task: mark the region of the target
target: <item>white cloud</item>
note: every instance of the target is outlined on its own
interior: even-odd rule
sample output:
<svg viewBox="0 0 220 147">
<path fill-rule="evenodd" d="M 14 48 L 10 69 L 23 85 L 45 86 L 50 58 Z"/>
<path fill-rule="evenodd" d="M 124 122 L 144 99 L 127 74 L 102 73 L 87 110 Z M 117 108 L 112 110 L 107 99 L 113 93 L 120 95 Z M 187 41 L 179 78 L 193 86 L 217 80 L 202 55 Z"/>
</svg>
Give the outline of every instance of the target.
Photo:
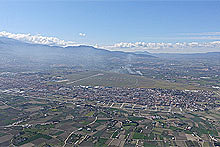
<svg viewBox="0 0 220 147">
<path fill-rule="evenodd" d="M 144 51 L 144 50 L 148 51 L 157 52 L 157 51 L 164 52 L 168 51 L 171 52 L 176 52 L 178 51 L 183 52 L 191 50 L 193 53 L 193 49 L 195 51 L 199 51 L 200 49 L 204 51 L 208 51 L 212 50 L 216 51 L 220 51 L 220 41 L 214 41 L 210 42 L 185 42 L 167 43 L 162 43 L 164 42 L 159 43 L 149 42 L 150 43 L 144 42 L 134 42 L 136 43 L 123 42 L 117 43 L 111 46 L 106 46 L 102 48 L 105 48 L 111 50 L 131 51 Z"/>
<path fill-rule="evenodd" d="M 177 52 L 181 53 L 200 52 L 205 52 L 216 51 L 220 52 L 220 32 L 203 32 L 199 33 L 187 33 L 177 34 L 180 35 L 184 35 L 182 36 L 170 37 L 160 38 L 162 37 L 157 37 L 153 38 L 154 39 L 167 40 L 194 40 L 190 42 L 189 41 L 185 42 L 178 41 L 174 43 L 160 42 L 123 42 L 117 43 L 113 45 L 105 46 L 103 48 L 111 50 L 128 51 L 130 52 L 139 51 L 162 52 Z M 152 39 L 151 36 L 150 39 Z"/>
<path fill-rule="evenodd" d="M 84 33 L 79 33 L 79 36 L 84 37 L 87 35 Z"/>
<path fill-rule="evenodd" d="M 39 44 L 54 46 L 63 46 L 61 47 L 70 46 L 78 46 L 79 44 L 74 43 L 76 42 L 70 41 L 65 41 L 55 37 L 49 37 L 43 36 L 39 34 L 38 35 L 24 34 L 15 34 L 3 31 L 4 32 L 0 32 L 0 37 L 5 37 L 14 39 L 30 43 Z"/>
</svg>

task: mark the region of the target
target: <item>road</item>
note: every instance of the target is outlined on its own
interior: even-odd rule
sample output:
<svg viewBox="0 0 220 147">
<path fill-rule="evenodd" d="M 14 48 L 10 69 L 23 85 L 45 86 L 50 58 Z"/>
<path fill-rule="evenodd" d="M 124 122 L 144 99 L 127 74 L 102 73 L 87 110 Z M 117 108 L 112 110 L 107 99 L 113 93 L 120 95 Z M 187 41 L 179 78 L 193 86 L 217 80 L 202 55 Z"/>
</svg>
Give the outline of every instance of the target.
<svg viewBox="0 0 220 147">
<path fill-rule="evenodd" d="M 8 105 L 4 102 L 2 101 L 0 101 L 2 104 L 8 107 L 12 108 L 16 110 L 22 110 Z"/>
<path fill-rule="evenodd" d="M 110 107 L 113 107 L 114 103 L 112 103 Z"/>
<path fill-rule="evenodd" d="M 77 130 L 74 130 L 74 131 L 70 133 L 66 139 L 65 139 L 63 147 L 65 147 L 67 142 L 71 135 L 75 133 Z"/>
<path fill-rule="evenodd" d="M 125 103 L 122 103 L 121 107 L 119 108 L 123 108 L 123 107 Z"/>
<path fill-rule="evenodd" d="M 103 75 L 105 74 L 99 73 L 88 77 L 83 78 L 70 82 L 66 83 L 68 84 L 72 84 L 80 81 L 94 77 Z"/>
<path fill-rule="evenodd" d="M 65 139 L 63 147 L 65 147 L 69 138 L 70 138 L 72 134 L 73 134 L 77 131 L 79 130 L 74 130 L 74 131 L 70 133 L 66 139 Z M 98 118 L 96 116 L 95 120 L 87 125 L 85 126 L 93 125 L 91 124 L 95 123 Z M 84 137 L 83 141 L 85 139 Z"/>
<path fill-rule="evenodd" d="M 97 116 L 94 121 L 87 125 L 88 126 L 94 124 L 98 118 Z"/>
</svg>

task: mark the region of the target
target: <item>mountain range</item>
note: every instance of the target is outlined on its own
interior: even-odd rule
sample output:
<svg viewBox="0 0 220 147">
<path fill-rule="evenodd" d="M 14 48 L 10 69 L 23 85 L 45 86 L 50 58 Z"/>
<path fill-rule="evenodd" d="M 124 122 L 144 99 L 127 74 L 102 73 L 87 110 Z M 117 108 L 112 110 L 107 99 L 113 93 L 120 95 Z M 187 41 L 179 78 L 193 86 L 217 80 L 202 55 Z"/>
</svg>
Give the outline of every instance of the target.
<svg viewBox="0 0 220 147">
<path fill-rule="evenodd" d="M 36 44 L 31 44 L 8 38 L 0 37 L 0 57 L 6 59 L 4 60 L 14 61 L 25 63 L 48 64 L 58 64 L 79 65 L 89 67 L 101 67 L 116 63 L 121 64 L 124 62 L 133 58 L 154 58 L 154 56 L 150 55 L 138 55 L 134 53 L 130 53 L 118 51 L 110 51 L 102 49 L 91 47 L 93 46 L 83 46 L 85 45 L 77 46 L 62 47 L 56 46 L 52 46 Z"/>
<path fill-rule="evenodd" d="M 111 51 L 97 48 L 90 46 L 83 46 L 85 45 L 77 46 L 62 47 L 56 46 L 52 46 L 37 44 L 33 44 L 27 43 L 13 39 L 2 37 L 0 37 L 0 66 L 12 64 L 20 65 L 43 66 L 58 64 L 63 64 L 73 66 L 79 66 L 84 67 L 90 69 L 118 70 L 122 67 L 127 67 L 135 61 L 142 60 L 153 60 L 159 58 L 167 59 L 176 58 L 215 58 L 220 59 L 220 52 L 207 53 L 191 54 L 165 54 L 167 53 L 159 54 L 152 54 L 148 52 L 133 52 Z"/>
</svg>

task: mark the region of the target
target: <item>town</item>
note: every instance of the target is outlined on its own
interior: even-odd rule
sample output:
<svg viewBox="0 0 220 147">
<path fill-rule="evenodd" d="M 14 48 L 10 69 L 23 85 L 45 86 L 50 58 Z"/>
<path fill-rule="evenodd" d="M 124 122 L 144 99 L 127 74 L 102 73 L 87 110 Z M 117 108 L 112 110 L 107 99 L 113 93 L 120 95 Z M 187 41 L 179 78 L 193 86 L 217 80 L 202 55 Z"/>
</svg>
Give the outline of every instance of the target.
<svg viewBox="0 0 220 147">
<path fill-rule="evenodd" d="M 48 73 L 38 72 L 29 72 L 15 73 L 7 72 L 0 75 L 1 86 L 0 103 L 1 116 L 0 125 L 0 146 L 8 146 L 12 145 L 21 146 L 217 146 L 220 140 L 219 123 L 220 116 L 219 115 L 220 99 L 218 92 L 209 90 L 193 89 L 144 88 L 103 86 L 87 85 L 80 85 L 84 82 L 101 77 L 108 73 L 102 72 L 88 72 L 79 71 L 66 71 L 64 75 L 57 71 Z M 123 82 L 123 77 L 113 75 L 107 78 L 114 80 Z"/>
</svg>

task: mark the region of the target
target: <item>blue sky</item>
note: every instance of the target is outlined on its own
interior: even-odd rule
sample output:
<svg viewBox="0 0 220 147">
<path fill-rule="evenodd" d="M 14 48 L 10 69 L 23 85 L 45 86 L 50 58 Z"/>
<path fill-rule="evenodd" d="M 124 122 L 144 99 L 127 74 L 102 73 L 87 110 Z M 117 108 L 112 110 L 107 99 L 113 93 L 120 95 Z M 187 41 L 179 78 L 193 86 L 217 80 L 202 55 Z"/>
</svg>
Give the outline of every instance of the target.
<svg viewBox="0 0 220 147">
<path fill-rule="evenodd" d="M 66 40 L 72 41 L 81 44 L 97 44 L 100 46 L 111 46 L 117 43 L 124 42 L 130 43 L 141 42 L 171 43 L 182 42 L 201 42 L 220 41 L 220 1 L 148 1 L 85 1 L 72 1 L 68 0 L 52 2 L 51 0 L 38 0 L 28 1 L 2 0 L 0 3 L 0 31 L 4 31 L 12 33 L 20 33 L 25 34 L 29 33 L 33 35 L 40 34 L 43 36 L 51 36 Z"/>
</svg>

